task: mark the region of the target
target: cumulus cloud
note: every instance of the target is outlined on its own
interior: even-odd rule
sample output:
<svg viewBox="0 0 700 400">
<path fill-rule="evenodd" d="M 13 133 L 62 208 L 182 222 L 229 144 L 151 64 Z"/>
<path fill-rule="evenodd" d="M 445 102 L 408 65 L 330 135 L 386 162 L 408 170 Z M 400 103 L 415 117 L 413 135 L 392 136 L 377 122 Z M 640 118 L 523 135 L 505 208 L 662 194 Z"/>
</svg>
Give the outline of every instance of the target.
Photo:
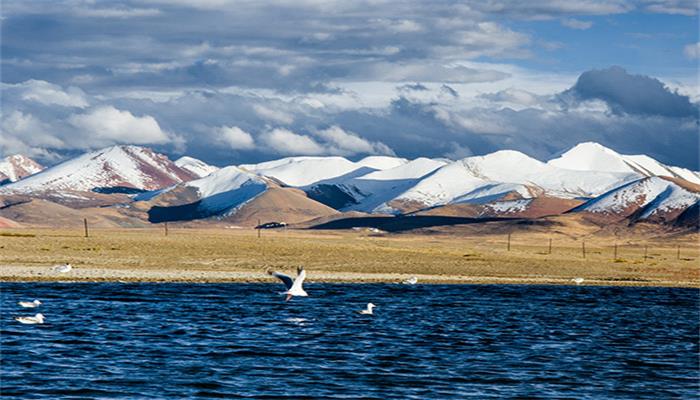
<svg viewBox="0 0 700 400">
<path fill-rule="evenodd" d="M 361 137 L 355 133 L 346 131 L 337 125 L 332 127 L 315 132 L 316 135 L 324 140 L 327 148 L 327 152 L 331 154 L 348 155 L 365 154 L 395 155 L 394 151 L 386 145 L 380 142 L 371 142 Z"/>
<path fill-rule="evenodd" d="M 696 105 L 691 104 L 688 96 L 684 96 L 672 91 L 657 79 L 647 76 L 630 74 L 624 69 L 620 67 L 611 67 L 607 69 L 586 71 L 580 76 L 575 84 L 567 93 L 581 100 L 587 100 L 598 99 L 606 102 L 613 112 L 618 113 L 649 115 L 657 115 L 671 117 L 698 117 L 698 110 Z"/>
<path fill-rule="evenodd" d="M 251 134 L 236 126 L 223 126 L 215 129 L 215 134 L 219 141 L 223 142 L 232 149 L 245 150 L 249 150 L 255 148 L 255 142 Z"/>
<path fill-rule="evenodd" d="M 683 51 L 685 56 L 690 59 L 698 59 L 700 56 L 700 42 L 696 42 L 696 43 L 689 44 L 685 46 Z"/>
<path fill-rule="evenodd" d="M 260 137 L 262 142 L 274 153 L 286 155 L 320 155 L 325 153 L 325 149 L 311 137 L 304 135 L 295 133 L 289 130 L 281 128 L 278 128 L 264 133 Z"/>
<path fill-rule="evenodd" d="M 89 105 L 84 92 L 80 89 L 76 87 L 69 87 L 64 90 L 61 86 L 41 80 L 33 80 L 33 79 L 17 84 L 2 84 L 3 91 L 17 91 L 22 99 L 39 103 L 46 105 L 57 105 L 61 106 L 83 108 Z"/>
<path fill-rule="evenodd" d="M 111 106 L 102 106 L 90 110 L 86 113 L 71 115 L 68 119 L 70 124 L 97 139 L 107 142 L 142 144 L 161 144 L 169 142 L 171 138 L 167 133 L 163 131 L 156 120 L 151 116 L 147 115 L 140 117 L 134 115 L 128 111 L 123 111 Z"/>
<path fill-rule="evenodd" d="M 589 21 L 580 20 L 572 18 L 568 18 L 561 21 L 561 24 L 566 27 L 573 29 L 580 30 L 586 30 L 592 27 L 593 23 Z"/>
</svg>

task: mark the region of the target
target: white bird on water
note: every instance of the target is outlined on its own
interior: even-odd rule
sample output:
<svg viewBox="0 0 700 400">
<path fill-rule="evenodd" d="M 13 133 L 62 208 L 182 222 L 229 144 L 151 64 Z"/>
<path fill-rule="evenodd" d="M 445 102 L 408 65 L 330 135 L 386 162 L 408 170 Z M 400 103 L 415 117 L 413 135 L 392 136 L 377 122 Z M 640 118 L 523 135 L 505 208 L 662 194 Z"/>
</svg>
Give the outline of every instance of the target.
<svg viewBox="0 0 700 400">
<path fill-rule="evenodd" d="M 27 308 L 35 308 L 42 304 L 40 301 L 35 299 L 36 300 L 30 301 L 32 302 L 26 301 L 19 301 L 18 304 L 19 305 L 22 307 Z"/>
<path fill-rule="evenodd" d="M 418 278 L 414 276 L 407 279 L 402 282 L 404 284 L 413 285 L 417 283 L 418 282 Z"/>
<path fill-rule="evenodd" d="M 306 276 L 306 273 L 303 267 L 297 267 L 297 275 L 296 279 L 293 279 L 289 276 L 285 274 L 274 271 L 268 271 L 268 274 L 278 278 L 286 285 L 287 291 L 283 292 L 286 296 L 285 301 L 289 301 L 294 296 L 303 297 L 307 297 L 308 295 L 304 290 L 302 286 L 304 280 Z"/>
<path fill-rule="evenodd" d="M 64 264 L 56 265 L 52 268 L 53 271 L 61 273 L 66 273 L 71 271 L 72 270 L 72 266 L 68 263 Z"/>
<path fill-rule="evenodd" d="M 584 279 L 580 277 L 575 277 L 577 278 L 573 278 L 572 281 L 577 285 L 579 285 L 584 282 Z"/>
<path fill-rule="evenodd" d="M 31 317 L 19 317 L 15 318 L 15 320 L 23 324 L 43 324 L 44 322 L 44 318 L 43 314 L 39 313 L 38 312 L 35 316 Z"/>
<path fill-rule="evenodd" d="M 360 314 L 367 315 L 373 315 L 373 309 L 377 306 L 372 303 L 368 303 L 366 309 L 358 311 Z"/>
</svg>

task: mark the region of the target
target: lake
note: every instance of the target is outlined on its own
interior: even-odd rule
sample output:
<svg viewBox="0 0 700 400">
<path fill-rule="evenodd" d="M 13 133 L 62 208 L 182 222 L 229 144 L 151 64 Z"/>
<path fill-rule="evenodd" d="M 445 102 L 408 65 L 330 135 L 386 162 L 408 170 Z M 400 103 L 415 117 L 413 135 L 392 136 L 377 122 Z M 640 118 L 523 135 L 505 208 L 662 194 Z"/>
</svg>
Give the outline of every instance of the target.
<svg viewBox="0 0 700 400">
<path fill-rule="evenodd" d="M 698 348 L 700 293 L 698 289 L 564 286 L 477 285 L 307 284 L 310 297 L 283 302 L 282 285 L 261 284 L 93 283 L 1 283 L 1 392 L 5 398 L 296 398 L 426 399 L 535 397 L 539 398 L 622 399 L 699 398 L 700 357 Z M 23 325 L 14 321 L 15 316 L 44 313 L 45 325 Z M 15 302 L 37 298 L 45 304 L 35 310 L 20 308 Z M 369 302 L 376 304 L 375 315 L 367 316 L 356 313 Z"/>
</svg>

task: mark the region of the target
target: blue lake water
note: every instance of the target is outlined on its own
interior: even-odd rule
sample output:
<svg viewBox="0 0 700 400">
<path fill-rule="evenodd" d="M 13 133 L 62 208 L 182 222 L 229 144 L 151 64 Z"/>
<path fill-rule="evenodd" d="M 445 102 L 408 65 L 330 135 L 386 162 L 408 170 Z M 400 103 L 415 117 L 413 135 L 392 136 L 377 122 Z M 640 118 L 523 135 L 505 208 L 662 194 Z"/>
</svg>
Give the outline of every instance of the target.
<svg viewBox="0 0 700 400">
<path fill-rule="evenodd" d="M 1 283 L 1 393 L 6 398 L 300 398 L 543 398 L 626 398 L 631 399 L 698 398 L 700 390 L 700 359 L 698 346 L 700 291 L 694 289 L 478 285 L 308 284 L 309 297 L 285 303 L 279 293 L 282 285 L 254 284 L 121 284 Z M 37 310 L 47 316 L 45 325 L 20 325 L 13 317 L 35 313 L 18 307 L 16 301 L 36 298 L 45 303 Z M 356 314 L 368 301 L 377 304 L 373 317 Z"/>
</svg>

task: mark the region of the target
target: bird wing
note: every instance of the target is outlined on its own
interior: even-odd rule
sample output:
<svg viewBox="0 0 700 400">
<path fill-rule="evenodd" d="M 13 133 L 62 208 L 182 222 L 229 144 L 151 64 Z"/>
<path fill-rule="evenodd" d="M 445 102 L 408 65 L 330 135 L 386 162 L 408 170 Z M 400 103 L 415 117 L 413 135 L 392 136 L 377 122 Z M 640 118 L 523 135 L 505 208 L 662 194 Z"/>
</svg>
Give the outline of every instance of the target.
<svg viewBox="0 0 700 400">
<path fill-rule="evenodd" d="M 294 283 L 293 279 L 289 276 L 275 271 L 270 271 L 269 274 L 281 280 L 285 285 L 288 290 L 291 289 Z"/>
<path fill-rule="evenodd" d="M 294 281 L 291 289 L 301 289 L 302 287 L 303 282 L 306 276 L 306 271 L 302 268 L 298 270 L 298 275 Z"/>
</svg>

